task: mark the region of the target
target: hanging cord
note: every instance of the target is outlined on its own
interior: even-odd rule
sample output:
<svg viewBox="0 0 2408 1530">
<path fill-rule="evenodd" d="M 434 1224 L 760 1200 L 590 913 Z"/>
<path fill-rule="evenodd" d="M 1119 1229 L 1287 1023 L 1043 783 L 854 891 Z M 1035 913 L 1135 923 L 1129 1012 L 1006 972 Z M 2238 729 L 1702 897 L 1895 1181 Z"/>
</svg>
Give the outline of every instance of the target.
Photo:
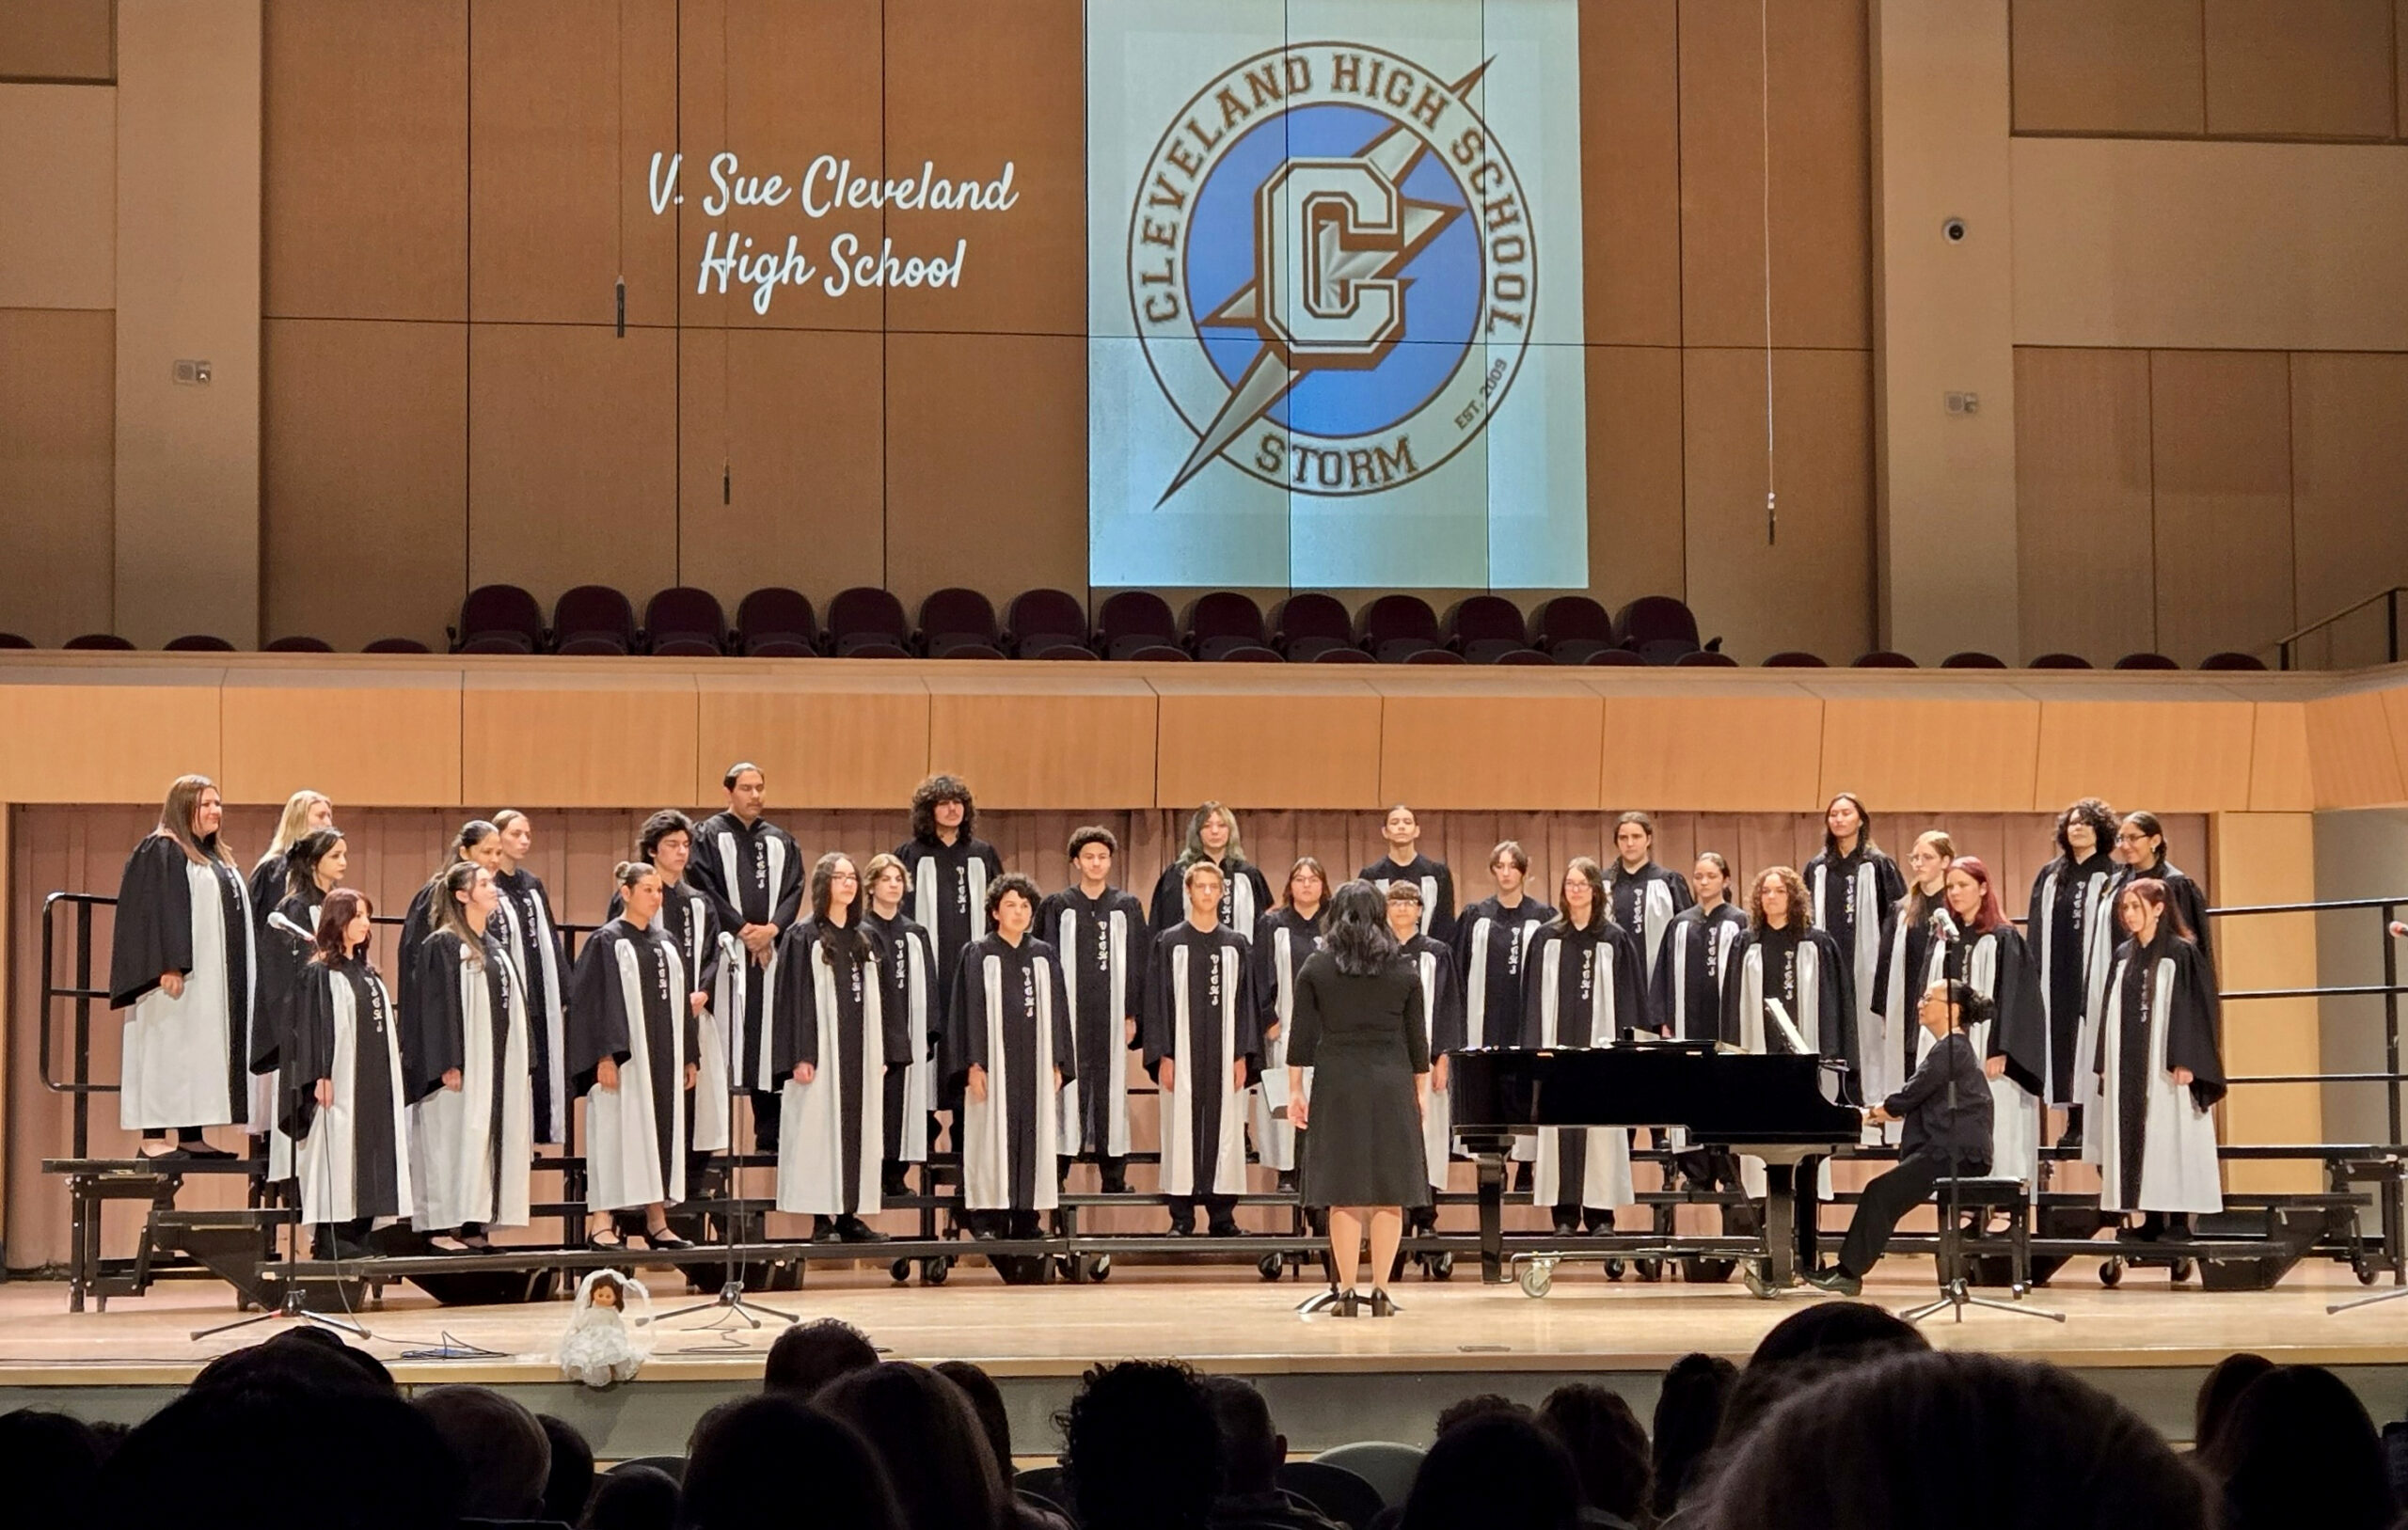
<svg viewBox="0 0 2408 1530">
<path fill-rule="evenodd" d="M 1763 136 L 1763 302 L 1765 317 L 1765 386 L 1766 468 L 1766 513 L 1768 546 L 1777 544 L 1778 521 L 1774 477 L 1775 427 L 1770 200 L 1768 0 L 1760 0 L 1760 75 Z"/>
<path fill-rule="evenodd" d="M 614 291 L 614 315 L 615 338 L 625 339 L 626 326 L 626 284 L 625 276 L 626 230 L 626 187 L 624 181 L 627 162 L 625 125 L 625 0 L 618 0 L 614 89 L 615 99 L 614 128 L 617 145 L 617 157 L 612 184 L 616 193 L 617 212 L 616 258 L 618 272 Z"/>
</svg>

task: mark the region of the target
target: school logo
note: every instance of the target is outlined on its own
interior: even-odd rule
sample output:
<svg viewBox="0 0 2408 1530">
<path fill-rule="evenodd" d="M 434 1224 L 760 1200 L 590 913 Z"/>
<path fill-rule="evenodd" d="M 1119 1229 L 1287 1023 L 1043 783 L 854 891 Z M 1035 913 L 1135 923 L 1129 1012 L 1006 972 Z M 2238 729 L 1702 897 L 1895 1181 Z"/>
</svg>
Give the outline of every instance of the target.
<svg viewBox="0 0 2408 1530">
<path fill-rule="evenodd" d="M 1381 494 L 1431 473 L 1478 437 L 1505 402 L 1526 356 L 1538 296 L 1538 237 L 1509 152 L 1469 99 L 1489 63 L 1450 80 L 1399 54 L 1354 42 L 1302 42 L 1259 53 L 1228 68 L 1171 113 L 1139 179 L 1125 236 L 1129 309 L 1151 375 L 1196 440 L 1159 493 L 1164 502 L 1217 460 L 1290 493 L 1334 497 Z"/>
</svg>

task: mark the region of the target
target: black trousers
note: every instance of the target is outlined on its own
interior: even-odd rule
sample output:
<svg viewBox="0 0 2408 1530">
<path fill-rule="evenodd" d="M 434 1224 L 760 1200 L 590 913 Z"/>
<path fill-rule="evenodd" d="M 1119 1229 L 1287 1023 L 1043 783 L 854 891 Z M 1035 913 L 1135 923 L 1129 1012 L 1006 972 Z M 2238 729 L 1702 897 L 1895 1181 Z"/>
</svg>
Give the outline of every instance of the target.
<svg viewBox="0 0 2408 1530">
<path fill-rule="evenodd" d="M 1938 1181 L 1953 1175 L 1976 1175 L 1988 1173 L 1988 1164 L 1955 1165 L 1945 1154 L 1932 1149 L 1919 1149 L 1902 1159 L 1894 1168 L 1872 1180 L 1863 1190 L 1842 1245 L 1837 1265 L 1849 1274 L 1861 1277 L 1877 1264 L 1900 1221 L 1915 1207 L 1928 1201 Z"/>
<path fill-rule="evenodd" d="M 1196 1207 L 1200 1203 L 1206 1210 L 1209 1230 L 1234 1226 L 1235 1197 L 1224 1195 L 1204 1195 L 1184 1198 L 1171 1197 L 1168 1202 L 1171 1223 L 1175 1229 L 1193 1230 Z"/>
<path fill-rule="evenodd" d="M 773 1155 L 777 1152 L 782 1111 L 782 1092 L 750 1091 L 755 1152 Z"/>
</svg>

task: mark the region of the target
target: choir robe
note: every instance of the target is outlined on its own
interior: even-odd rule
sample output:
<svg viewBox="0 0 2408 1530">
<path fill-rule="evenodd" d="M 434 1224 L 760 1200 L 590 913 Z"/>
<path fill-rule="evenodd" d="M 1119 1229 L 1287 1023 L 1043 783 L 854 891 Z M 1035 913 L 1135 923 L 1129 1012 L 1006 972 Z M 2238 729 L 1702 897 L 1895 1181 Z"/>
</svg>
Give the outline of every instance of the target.
<svg viewBox="0 0 2408 1530">
<path fill-rule="evenodd" d="M 949 981 L 964 946 L 987 935 L 986 895 L 989 886 L 1005 873 L 1001 856 L 990 844 L 962 834 L 951 844 L 915 838 L 897 846 L 894 853 L 909 873 L 910 886 L 906 909 L 930 938 L 941 986 Z M 940 1014 L 949 1006 L 950 992 L 940 992 Z"/>
<path fill-rule="evenodd" d="M 2120 893 L 2133 877 L 2130 867 L 2116 866 L 2101 896 L 2102 915 L 2089 926 L 2085 947 L 2086 1003 L 2074 1048 L 2077 1062 L 2072 1081 L 2073 1104 L 2083 1111 L 2084 1130 L 2079 1150 L 2083 1160 L 2099 1166 L 2103 1161 L 2099 1142 L 2089 1127 L 2091 1112 L 2101 1105 L 2099 1079 L 2093 1065 L 2099 1050 L 2109 997 L 2109 983 L 2115 965 L 2115 953 L 2129 936 L 2120 920 Z"/>
<path fill-rule="evenodd" d="M 1941 907 L 1939 894 L 1927 894 L 1928 907 L 1920 917 L 1911 912 L 1915 893 L 1911 891 L 1892 905 L 1883 917 L 1880 956 L 1876 968 L 1875 993 L 1871 1005 L 1882 1023 L 1877 1036 L 1891 1050 L 1891 1062 L 1900 1079 L 1911 1079 L 1931 1048 L 1929 1034 L 1922 1029 L 1918 1016 L 1923 994 L 1932 983 L 1945 977 L 1944 947 L 1934 940 L 1930 910 Z M 1892 1122 L 1866 1128 L 1865 1140 L 1868 1145 L 1901 1143 L 1904 1124 Z"/>
<path fill-rule="evenodd" d="M 1412 963 L 1420 986 L 1429 1055 L 1434 1061 L 1465 1047 L 1465 1012 L 1462 992 L 1450 947 L 1429 935 L 1418 935 L 1401 947 L 1402 956 Z M 1449 1091 L 1438 1088 L 1434 1076 L 1422 1117 L 1424 1159 L 1429 1184 L 1437 1191 L 1446 1189 L 1452 1146 Z"/>
<path fill-rule="evenodd" d="M 1821 929 L 1799 929 L 1796 917 L 1782 929 L 1748 930 L 1734 942 L 1727 958 L 1720 1033 L 1722 1041 L 1750 1053 L 1793 1053 L 1800 1050 L 1850 1065 L 1846 1075 L 1823 1074 L 1819 1084 L 1826 1098 L 1848 1103 L 1857 1100 L 1855 1013 L 1849 966 L 1838 943 Z M 1763 1161 L 1751 1156 L 1741 1156 L 1742 1184 L 1751 1197 L 1766 1193 Z M 1831 1191 L 1828 1159 L 1818 1178 L 1818 1195 L 1829 1200 Z"/>
<path fill-rule="evenodd" d="M 729 1054 L 729 1017 L 742 1015 L 749 965 L 740 941 L 721 924 L 715 901 L 688 879 L 664 884 L 663 905 L 652 927 L 670 940 L 681 958 L 689 991 L 684 1008 L 690 1014 L 690 991 L 709 994 L 709 1002 L 695 1023 L 692 1060 L 697 1064 L 698 1080 L 689 1108 L 689 1146 L 697 1153 L 727 1152 L 732 1144 Z M 614 892 L 605 918 L 618 919 L 623 911 L 622 899 Z"/>
<path fill-rule="evenodd" d="M 1646 971 L 1653 973 L 1671 923 L 1680 913 L 1694 906 L 1695 900 L 1686 878 L 1651 860 L 1634 872 L 1625 872 L 1618 859 L 1607 866 L 1607 886 L 1613 920 L 1640 939 Z"/>
<path fill-rule="evenodd" d="M 1296 1132 L 1291 1123 L 1287 1054 L 1294 1004 L 1296 977 L 1307 958 L 1323 945 L 1323 923 L 1307 918 L 1290 907 L 1266 912 L 1259 921 L 1249 953 L 1255 1002 L 1263 1035 L 1260 1078 L 1249 1093 L 1251 1126 L 1259 1161 L 1279 1173 L 1291 1173 L 1298 1167 Z"/>
<path fill-rule="evenodd" d="M 1650 1008 L 1660 1031 L 1671 1039 L 1697 1041 L 1719 1040 L 1723 996 L 1731 947 L 1748 930 L 1747 915 L 1727 900 L 1709 911 L 1692 904 L 1671 922 L 1651 970 Z"/>
<path fill-rule="evenodd" d="M 411 999 L 401 1006 L 404 1098 L 408 1102 L 413 1225 L 423 1232 L 446 1232 L 469 1223 L 518 1226 L 530 1222 L 532 1096 L 529 1018 L 516 968 L 491 928 L 481 938 L 481 965 L 471 965 L 460 939 L 445 931 L 432 932 L 419 943 Z M 445 1088 L 442 1074 L 456 1067 L 463 1077 L 460 1089 Z"/>
<path fill-rule="evenodd" d="M 886 983 L 879 963 L 879 942 L 863 931 L 856 952 L 831 942 L 816 919 L 805 919 L 782 936 L 781 966 L 787 978 L 780 988 L 772 1029 L 772 1065 L 784 1080 L 776 1198 L 778 1209 L 832 1218 L 880 1211 L 885 1083 L 889 1061 L 904 1056 L 909 1044 L 900 1017 L 885 1003 Z M 793 1079 L 795 1067 L 807 1062 L 816 1070 L 808 1085 Z"/>
<path fill-rule="evenodd" d="M 546 888 L 540 878 L 523 868 L 494 875 L 499 900 L 497 912 L 505 946 L 516 964 L 529 1008 L 534 1080 L 534 1141 L 547 1145 L 566 1143 L 569 1120 L 569 1086 L 563 1063 L 566 1021 L 562 976 L 567 965 Z"/>
<path fill-rule="evenodd" d="M 963 1207 L 972 1211 L 1047 1211 L 1058 1207 L 1057 1150 L 1061 1095 L 1053 1074 L 1058 1069 L 1064 1085 L 1075 1079 L 1075 1045 L 1057 957 L 1051 945 L 1028 934 L 1016 945 L 992 932 L 964 946 L 951 990 L 952 1005 L 946 1024 L 954 1086 L 964 1091 L 957 1132 L 962 1156 Z M 968 1097 L 965 1076 L 974 1065 L 986 1074 L 987 1096 L 983 1101 Z"/>
<path fill-rule="evenodd" d="M 2154 878 L 2166 882 L 2169 901 L 2178 908 L 2202 954 L 2213 961 L 2212 940 L 2207 914 L 2208 902 L 2200 885 L 2168 861 L 2162 860 L 2149 869 L 2127 868 L 2115 891 L 2140 878 Z M 2128 933 L 2111 917 L 2114 942 L 2119 946 Z"/>
<path fill-rule="evenodd" d="M 256 1018 L 250 1066 L 261 1081 L 252 1085 L 255 1092 L 264 1086 L 279 1103 L 271 1114 L 276 1124 L 270 1133 L 268 1178 L 274 1183 L 292 1178 L 293 1139 L 284 1126 L 282 1065 L 292 1043 L 304 974 L 312 961 L 320 907 L 313 899 L 295 894 L 274 907 L 261 926 L 257 963 Z M 270 1117 L 254 1112 L 254 1126 Z"/>
<path fill-rule="evenodd" d="M 174 837 L 160 832 L 144 839 L 128 859 L 119 891 L 111 942 L 110 1007 L 132 1012 L 123 1024 L 119 1119 L 128 1130 L 250 1123 L 255 1096 L 249 1068 L 255 1039 L 256 945 L 247 889 L 239 871 L 220 860 L 194 862 Z M 171 970 L 184 978 L 182 997 L 167 996 L 158 980 Z"/>
<path fill-rule="evenodd" d="M 945 1016 L 929 932 L 899 910 L 891 920 L 870 912 L 864 918 L 864 930 L 881 944 L 880 970 L 888 987 L 880 1002 L 892 1011 L 906 1041 L 903 1049 L 889 1059 L 883 1115 L 886 1160 L 891 1163 L 925 1163 L 929 1154 L 929 1114 L 936 1108 L 939 1079 L 938 1050 Z"/>
<path fill-rule="evenodd" d="M 1075 1080 L 1065 1085 L 1059 1111 L 1059 1156 L 1069 1159 L 1085 1152 L 1108 1159 L 1124 1159 L 1131 1150 L 1127 1056 L 1133 1047 L 1128 1030 L 1141 1010 L 1150 938 L 1142 908 L 1133 895 L 1113 887 L 1092 900 L 1075 886 L 1047 896 L 1039 907 L 1036 932 L 1057 953 L 1074 1041 Z"/>
<path fill-rule="evenodd" d="M 262 856 L 249 875 L 246 890 L 256 933 L 262 931 L 269 918 L 287 899 L 291 864 L 284 851 L 277 850 Z"/>
<path fill-rule="evenodd" d="M 2087 1031 L 2095 1043 L 2096 1026 L 2088 1023 L 2104 977 L 2092 964 L 2098 924 L 2114 923 L 2115 909 L 2110 893 L 2116 880 L 2114 861 L 2102 851 L 2080 862 L 2062 855 L 2043 868 L 2034 881 L 2025 935 L 2038 963 L 2039 995 L 2045 1017 L 2046 1066 L 2043 1071 L 2046 1103 L 2056 1108 L 2081 1104 L 2076 1080 L 2088 1069 L 2079 1044 Z"/>
<path fill-rule="evenodd" d="M 1653 1030 L 1646 1010 L 1640 947 L 1630 932 L 1601 915 L 1583 930 L 1560 918 L 1542 927 L 1532 939 L 1527 957 L 1523 1046 L 1537 1048 L 1587 1048 L 1611 1046 L 1624 1029 Z M 1634 1201 L 1628 1128 L 1545 1128 L 1538 1133 L 1533 1175 L 1534 1205 L 1566 1209 L 1575 1207 L 1606 1211 Z"/>
<path fill-rule="evenodd" d="M 1978 1056 L 2005 1059 L 2004 1076 L 1990 1080 L 1993 1100 L 1993 1175 L 2020 1177 L 2036 1186 L 2043 1110 L 2039 1099 L 2046 1069 L 2047 1026 L 2040 998 L 2038 973 L 2025 939 L 2009 924 L 1975 935 L 1944 910 L 1935 928 L 1947 934 L 1942 945 L 1943 977 L 1965 982 L 1994 1003 L 1994 1019 L 1965 1027 Z"/>
<path fill-rule="evenodd" d="M 434 926 L 434 900 L 441 886 L 437 880 L 419 888 L 405 907 L 402 925 L 397 937 L 394 994 L 399 1011 L 405 1016 L 412 1014 L 416 1000 L 416 985 L 420 970 L 420 953 Z"/>
<path fill-rule="evenodd" d="M 1362 869 L 1358 876 L 1372 883 L 1384 895 L 1391 881 L 1405 880 L 1415 883 L 1423 896 L 1418 933 L 1450 944 L 1454 940 L 1459 925 L 1450 871 L 1446 864 L 1418 852 L 1410 861 L 1400 864 L 1386 855 Z"/>
<path fill-rule="evenodd" d="M 1149 962 L 1148 996 L 1141 1030 L 1146 1067 L 1159 1081 L 1161 1062 L 1174 1060 L 1173 1084 L 1161 1102 L 1162 1191 L 1173 1197 L 1228 1197 L 1244 1192 L 1244 1090 L 1258 1080 L 1262 1063 L 1262 1039 L 1250 973 L 1248 942 L 1225 924 L 1207 931 L 1184 921 L 1158 935 Z M 1236 1076 L 1239 1063 L 1245 1065 L 1243 1080 Z"/>
<path fill-rule="evenodd" d="M 695 831 L 695 852 L 686 877 L 711 899 L 722 929 L 736 935 L 745 924 L 771 924 L 783 933 L 799 917 L 803 900 L 805 876 L 800 851 L 790 835 L 763 818 L 747 825 L 730 811 L 708 817 Z M 767 1039 L 778 972 L 774 944 L 766 963 L 754 962 L 746 950 L 742 1014 L 729 1016 L 721 1024 L 727 1040 L 728 1067 L 737 1086 L 757 1095 L 779 1096 L 782 1087 L 770 1065 Z"/>
<path fill-rule="evenodd" d="M 293 1141 L 303 1222 L 314 1224 L 406 1217 L 413 1207 L 398 1017 L 380 975 L 356 956 L 334 964 L 312 961 L 294 979 L 292 1022 L 285 1051 L 279 1126 Z M 319 1079 L 331 1080 L 333 1104 L 320 1108 L 315 1086 Z"/>
<path fill-rule="evenodd" d="M 1218 909 L 1219 926 L 1237 934 L 1242 939 L 1250 940 L 1263 914 L 1273 907 L 1271 892 L 1265 875 L 1250 862 L 1219 861 L 1226 881 Z M 1149 926 L 1159 934 L 1187 923 L 1188 907 L 1184 884 L 1185 864 L 1176 858 L 1159 876 L 1149 907 Z"/>
<path fill-rule="evenodd" d="M 686 1193 L 688 1095 L 684 1069 L 694 1054 L 690 989 L 682 957 L 665 934 L 652 927 L 636 928 L 621 918 L 607 923 L 587 939 L 572 970 L 567 1059 L 573 1083 L 584 1096 L 588 1212 L 610 1211 L 684 1200 Z M 617 1065 L 617 1088 L 607 1088 L 599 1081 L 599 1065 L 606 1058 Z"/>
<path fill-rule="evenodd" d="M 2204 953 L 2162 923 L 2158 939 L 2147 949 L 2127 939 L 2115 953 L 2099 1047 L 2091 1067 L 2103 1078 L 2099 1135 L 2107 1146 L 2101 1165 L 2101 1210 L 2211 1214 L 2223 1210 L 2213 1107 L 2227 1092 L 2220 1050 L 2219 998 L 2212 966 Z M 2174 1083 L 2171 1069 L 2188 1067 L 2194 1077 L 2187 1087 Z"/>
<path fill-rule="evenodd" d="M 1524 1024 L 1524 977 L 1529 948 L 1539 928 L 1557 915 L 1553 907 L 1528 896 L 1510 908 L 1494 895 L 1465 907 L 1459 920 L 1455 943 L 1458 972 L 1465 990 L 1466 1047 L 1515 1045 Z M 1517 1162 L 1534 1161 L 1537 1141 L 1529 1136 L 1516 1136 L 1510 1156 Z"/>
<path fill-rule="evenodd" d="M 1849 1018 L 1849 1033 L 1857 1072 L 1854 1098 L 1881 1099 L 1902 1088 L 1911 1070 L 1897 1071 L 1895 1061 L 1904 1041 L 1890 1033 L 1886 1018 L 1875 1006 L 1883 915 L 1908 890 L 1896 863 L 1880 850 L 1862 842 L 1846 857 L 1836 857 L 1827 848 L 1809 860 L 1802 874 L 1809 893 L 1812 927 L 1830 937 L 1846 964 L 1849 1001 L 1854 1007 Z"/>
</svg>

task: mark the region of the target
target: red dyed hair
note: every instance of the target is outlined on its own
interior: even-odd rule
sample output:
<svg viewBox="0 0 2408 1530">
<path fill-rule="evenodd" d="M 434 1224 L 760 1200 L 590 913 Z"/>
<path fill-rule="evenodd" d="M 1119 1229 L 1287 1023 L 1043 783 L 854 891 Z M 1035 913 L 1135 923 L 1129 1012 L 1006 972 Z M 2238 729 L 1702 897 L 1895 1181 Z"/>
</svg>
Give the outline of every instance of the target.
<svg viewBox="0 0 2408 1530">
<path fill-rule="evenodd" d="M 1985 934 L 1999 928 L 2006 923 L 1990 874 L 1985 862 L 1975 856 L 1957 857 L 1950 863 L 1949 872 L 1962 871 L 1972 878 L 1981 890 L 1982 901 L 1972 924 L 1973 933 Z"/>
</svg>

